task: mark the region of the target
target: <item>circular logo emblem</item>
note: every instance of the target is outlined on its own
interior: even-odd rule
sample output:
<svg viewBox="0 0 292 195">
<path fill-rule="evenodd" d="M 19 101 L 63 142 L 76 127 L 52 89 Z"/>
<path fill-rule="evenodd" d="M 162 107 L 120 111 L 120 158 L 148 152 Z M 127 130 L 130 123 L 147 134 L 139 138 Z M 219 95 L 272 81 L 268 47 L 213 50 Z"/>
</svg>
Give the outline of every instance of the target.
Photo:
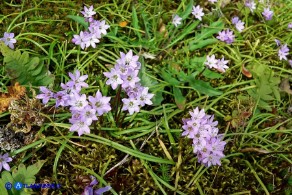
<svg viewBox="0 0 292 195">
<path fill-rule="evenodd" d="M 12 188 L 12 184 L 9 182 L 8 181 L 5 185 L 5 187 L 7 190 L 11 190 Z"/>
<path fill-rule="evenodd" d="M 21 190 L 23 188 L 23 184 L 21 182 L 17 182 L 14 184 L 14 188 L 17 190 Z"/>
</svg>

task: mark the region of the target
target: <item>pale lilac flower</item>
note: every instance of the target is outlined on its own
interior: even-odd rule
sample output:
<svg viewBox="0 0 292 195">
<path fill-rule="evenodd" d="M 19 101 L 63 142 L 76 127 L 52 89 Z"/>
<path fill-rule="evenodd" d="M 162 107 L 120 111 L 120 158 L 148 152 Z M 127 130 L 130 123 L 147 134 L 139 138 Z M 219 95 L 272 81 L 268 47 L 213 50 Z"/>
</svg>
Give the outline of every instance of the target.
<svg viewBox="0 0 292 195">
<path fill-rule="evenodd" d="M 189 112 L 191 116 L 192 119 L 197 121 L 198 120 L 202 120 L 206 115 L 204 109 L 199 110 L 199 107 L 196 107 L 194 110 Z M 213 55 L 212 55 L 211 58 L 215 56 Z"/>
<path fill-rule="evenodd" d="M 0 38 L 0 41 L 3 41 L 5 45 L 9 46 L 11 49 L 14 49 L 14 43 L 16 43 L 16 39 L 14 39 L 14 33 L 11 33 L 5 32 L 3 38 Z"/>
<path fill-rule="evenodd" d="M 73 73 L 69 72 L 69 77 L 72 79 L 70 80 L 65 84 L 68 85 L 70 87 L 79 91 L 84 87 L 88 87 L 88 84 L 84 82 L 88 77 L 88 75 L 82 75 L 81 77 L 80 72 L 79 70 L 76 70 L 75 73 Z"/>
<path fill-rule="evenodd" d="M 56 107 L 63 106 L 67 106 L 67 102 L 69 98 L 65 91 L 60 91 L 56 93 L 55 93 L 53 97 L 56 99 L 56 105 L 55 105 Z"/>
<path fill-rule="evenodd" d="M 289 53 L 289 49 L 287 45 L 288 44 L 283 44 L 285 45 L 282 45 L 278 51 L 278 55 L 281 61 L 282 59 L 287 60 L 287 56 Z"/>
<path fill-rule="evenodd" d="M 226 44 L 230 44 L 234 42 L 235 35 L 234 37 L 233 31 L 232 31 L 229 29 L 225 30 L 224 30 L 220 32 L 219 32 L 218 36 L 216 38 L 222 41 L 228 43 Z"/>
<path fill-rule="evenodd" d="M 210 2 L 213 4 L 214 3 L 218 1 L 216 0 L 207 0 Z"/>
<path fill-rule="evenodd" d="M 273 16 L 273 11 L 270 10 L 270 8 L 264 8 L 264 12 L 263 10 L 262 14 L 265 18 L 265 20 L 271 20 Z"/>
<path fill-rule="evenodd" d="M 96 110 L 91 107 L 92 106 L 87 105 L 87 107 L 86 105 L 82 111 L 81 109 L 81 121 L 83 121 L 86 125 L 90 126 L 92 123 L 92 121 L 94 121 L 98 120 L 96 116 Z"/>
<path fill-rule="evenodd" d="M 70 123 L 73 124 L 74 124 L 81 121 L 81 117 L 82 117 L 81 111 L 74 110 L 70 113 L 72 113 L 72 115 L 70 119 L 69 120 Z"/>
<path fill-rule="evenodd" d="M 139 104 L 140 104 L 138 100 L 134 98 L 124 98 L 122 99 L 123 105 L 122 110 L 128 110 L 130 115 L 131 115 L 135 112 L 139 112 L 140 110 Z"/>
<path fill-rule="evenodd" d="M 81 11 L 81 12 L 85 18 L 90 18 L 97 13 L 94 11 L 92 4 L 88 9 L 85 5 L 84 7 L 84 11 Z"/>
<path fill-rule="evenodd" d="M 90 102 L 92 107 L 97 111 L 99 117 L 100 116 L 104 114 L 104 113 L 108 113 L 111 109 L 110 103 L 109 103 L 111 98 L 109 97 L 102 96 L 101 92 L 98 90 L 96 93 L 95 97 L 91 96 L 88 97 L 89 101 Z"/>
<path fill-rule="evenodd" d="M 218 60 L 216 59 L 214 54 L 210 57 L 211 56 L 207 56 L 207 58 L 204 64 L 211 69 L 212 68 L 217 68 L 217 66 Z"/>
<path fill-rule="evenodd" d="M 236 29 L 240 32 L 242 32 L 244 28 L 244 25 L 245 23 L 241 21 L 238 17 L 233 17 L 232 19 L 232 23 L 235 25 Z"/>
<path fill-rule="evenodd" d="M 97 20 L 93 20 L 90 24 L 90 30 L 93 32 L 97 33 L 101 35 L 101 34 L 106 35 L 107 33 L 107 29 L 111 27 L 105 23 L 107 22 L 104 20 L 101 21 Z"/>
<path fill-rule="evenodd" d="M 239 20 L 239 17 L 236 16 L 232 18 L 232 24 L 236 24 Z"/>
<path fill-rule="evenodd" d="M 10 171 L 10 165 L 9 167 L 8 162 L 11 162 L 12 160 L 12 158 L 8 156 L 10 155 L 7 153 L 3 154 L 5 155 L 0 154 L 0 173 L 2 169 L 3 168 L 8 171 Z"/>
<path fill-rule="evenodd" d="M 245 6 L 249 8 L 252 13 L 256 8 L 256 5 L 254 1 L 255 0 L 246 0 L 245 5 Z"/>
<path fill-rule="evenodd" d="M 81 111 L 88 105 L 88 101 L 86 100 L 86 96 L 87 95 L 83 94 L 82 95 L 74 93 L 70 98 L 70 100 L 68 102 L 71 107 L 70 108 L 71 111 Z"/>
<path fill-rule="evenodd" d="M 230 68 L 226 65 L 229 61 L 228 60 L 224 60 L 224 56 L 223 58 L 218 60 L 217 62 L 217 66 L 216 69 L 221 72 L 225 72 L 226 70 L 226 69 Z"/>
<path fill-rule="evenodd" d="M 138 72 L 140 71 L 136 70 L 129 69 L 126 75 L 122 75 L 121 77 L 123 81 L 122 86 L 123 89 L 126 89 L 128 87 L 134 88 L 136 83 L 140 81 L 140 80 L 138 76 Z"/>
<path fill-rule="evenodd" d="M 126 54 L 122 52 L 120 52 L 120 54 L 121 58 L 117 60 L 117 63 L 121 65 L 123 65 L 129 68 L 135 69 L 139 69 L 138 64 L 138 62 L 139 56 L 135 55 L 134 56 L 132 50 L 131 50 Z"/>
<path fill-rule="evenodd" d="M 276 39 L 275 38 L 276 45 L 278 46 L 282 45 L 281 44 L 280 40 Z"/>
<path fill-rule="evenodd" d="M 288 24 L 288 29 L 292 29 L 292 22 Z"/>
<path fill-rule="evenodd" d="M 112 68 L 111 71 L 112 72 L 105 72 L 103 73 L 108 79 L 106 83 L 107 85 L 111 85 L 112 89 L 116 89 L 118 85 L 123 83 L 123 81 L 120 76 L 120 75 L 116 70 Z"/>
<path fill-rule="evenodd" d="M 72 40 L 73 43 L 77 45 L 81 45 L 79 46 L 83 49 L 89 46 L 90 46 L 90 42 L 89 41 L 90 39 L 88 35 L 90 33 L 81 31 L 80 34 L 81 35 L 73 35 L 74 37 Z"/>
<path fill-rule="evenodd" d="M 88 41 L 89 45 L 90 45 L 94 48 L 96 48 L 96 43 L 99 43 L 100 42 L 96 34 L 91 34 L 89 35 L 88 36 Z"/>
<path fill-rule="evenodd" d="M 105 192 L 109 191 L 111 188 L 112 187 L 108 186 L 102 188 L 96 189 L 92 188 L 99 183 L 98 182 L 95 177 L 91 176 L 91 180 L 92 180 L 90 184 L 89 185 L 85 187 L 84 192 L 83 191 L 82 195 L 101 195 Z"/>
<path fill-rule="evenodd" d="M 181 24 L 181 22 L 182 18 L 177 15 L 176 15 L 173 17 L 172 24 L 176 27 Z"/>
<path fill-rule="evenodd" d="M 140 100 L 140 104 L 141 106 L 145 106 L 145 104 L 150 105 L 152 105 L 152 101 L 151 100 L 154 95 L 155 94 L 148 93 L 148 89 L 150 88 L 147 87 L 141 87 L 143 88 L 141 92 L 138 94 L 137 95 L 137 99 Z"/>
<path fill-rule="evenodd" d="M 90 129 L 88 125 L 84 124 L 86 123 L 82 121 L 78 121 L 76 122 L 70 127 L 70 131 L 75 132 L 73 131 L 77 131 L 79 136 L 80 136 L 85 133 L 90 133 Z"/>
<path fill-rule="evenodd" d="M 42 93 L 36 96 L 37 99 L 42 99 L 42 103 L 45 104 L 47 104 L 51 97 L 52 98 L 54 97 L 54 93 L 45 87 L 43 85 L 42 87 L 41 85 L 40 90 Z"/>
<path fill-rule="evenodd" d="M 197 6 L 193 6 L 192 14 L 196 17 L 194 18 L 196 18 L 201 21 L 202 20 L 202 16 L 204 16 L 203 9 L 204 8 L 201 8 L 198 4 Z"/>
</svg>

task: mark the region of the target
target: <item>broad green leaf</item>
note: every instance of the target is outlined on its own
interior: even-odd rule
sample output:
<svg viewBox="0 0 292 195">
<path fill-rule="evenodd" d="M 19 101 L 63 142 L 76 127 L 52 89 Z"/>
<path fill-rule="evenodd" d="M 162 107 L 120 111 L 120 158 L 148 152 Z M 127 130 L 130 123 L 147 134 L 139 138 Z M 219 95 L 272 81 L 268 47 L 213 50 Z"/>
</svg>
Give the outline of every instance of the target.
<svg viewBox="0 0 292 195">
<path fill-rule="evenodd" d="M 35 176 L 33 175 L 35 175 L 39 172 L 41 168 L 44 164 L 47 161 L 43 160 L 40 160 L 34 164 L 27 167 L 27 174 L 25 178 L 25 182 L 27 183 L 31 183 L 35 181 Z"/>
<path fill-rule="evenodd" d="M 6 182 L 4 182 L 1 178 L 0 181 L 0 189 L 1 195 L 8 195 L 8 193 L 5 187 Z"/>
<path fill-rule="evenodd" d="M 217 96 L 222 94 L 222 91 L 215 89 L 211 86 L 210 85 L 208 82 L 203 81 L 194 79 L 195 78 L 190 78 L 189 81 L 189 85 L 194 89 L 203 94 L 205 94 L 209 96 Z"/>
<path fill-rule="evenodd" d="M 176 87 L 173 87 L 173 94 L 175 98 L 176 105 L 177 105 L 179 109 L 183 110 L 185 107 L 186 103 L 186 99 L 183 95 L 180 89 Z"/>
<path fill-rule="evenodd" d="M 180 14 L 179 12 L 179 14 L 182 19 L 183 20 L 184 20 L 189 16 L 192 11 L 193 5 L 193 0 L 190 0 L 186 7 L 185 11 Z"/>
<path fill-rule="evenodd" d="M 161 91 L 156 92 L 153 94 L 155 94 L 153 98 L 151 100 L 153 104 L 153 106 L 157 106 L 161 105 L 161 103 L 164 99 Z"/>
<path fill-rule="evenodd" d="M 221 74 L 214 72 L 209 69 L 205 69 L 203 73 L 203 75 L 207 78 L 213 79 L 222 78 L 223 76 Z"/>
<path fill-rule="evenodd" d="M 163 70 L 162 69 L 161 74 L 162 78 L 171 85 L 174 86 L 176 86 L 180 84 L 180 82 L 176 79 L 174 77 L 173 78 L 171 74 Z"/>
<path fill-rule="evenodd" d="M 48 70 L 42 61 L 37 57 L 29 57 L 29 54 L 26 52 L 21 53 L 19 50 L 14 51 L 10 49 L 2 42 L 0 42 L 0 50 L 2 54 L 4 57 L 4 64 L 5 70 L 10 79 L 14 80 L 18 82 L 22 85 L 32 84 L 34 86 L 46 86 L 53 83 L 54 79 L 53 75 L 49 75 L 49 71 Z"/>
<path fill-rule="evenodd" d="M 5 184 L 6 183 L 8 182 L 13 183 L 14 181 L 14 180 L 10 172 L 6 171 L 3 171 L 1 174 L 1 178 Z"/>
<path fill-rule="evenodd" d="M 84 17 L 72 15 L 70 15 L 66 16 L 66 17 L 71 19 L 80 24 L 86 29 L 88 29 L 88 22 L 86 22 Z"/>
</svg>

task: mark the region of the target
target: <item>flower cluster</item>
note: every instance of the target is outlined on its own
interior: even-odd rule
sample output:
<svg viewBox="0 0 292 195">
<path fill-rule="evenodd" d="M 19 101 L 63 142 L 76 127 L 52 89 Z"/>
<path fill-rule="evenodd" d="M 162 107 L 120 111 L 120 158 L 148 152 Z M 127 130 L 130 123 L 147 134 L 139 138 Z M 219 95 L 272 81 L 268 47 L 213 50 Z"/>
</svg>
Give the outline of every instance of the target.
<svg viewBox="0 0 292 195">
<path fill-rule="evenodd" d="M 218 128 L 216 127 L 218 123 L 217 121 L 214 121 L 214 116 L 208 115 L 205 113 L 204 109 L 200 110 L 197 106 L 197 108 L 189 112 L 192 118 L 183 119 L 183 127 L 182 125 L 183 131 L 182 135 L 194 140 L 193 141 L 193 150 L 196 155 L 197 153 L 198 161 L 206 166 L 216 165 L 221 165 L 220 159 L 224 157 L 223 153 L 226 142 L 222 140 L 223 136 L 218 134 Z"/>
<path fill-rule="evenodd" d="M 16 39 L 14 39 L 14 33 L 11 33 L 5 32 L 3 37 L 1 39 L 0 37 L 0 41 L 4 42 L 4 44 L 8 46 L 12 49 L 14 49 L 14 44 L 16 43 Z"/>
<path fill-rule="evenodd" d="M 87 22 L 89 22 L 89 24 L 88 31 L 81 31 L 79 35 L 74 35 L 74 37 L 71 41 L 77 45 L 79 45 L 83 49 L 88 48 L 89 46 L 93 46 L 91 47 L 96 48 L 96 44 L 100 42 L 99 40 L 102 36 L 107 34 L 107 31 L 106 31 L 110 26 L 106 24 L 104 20 L 100 21 L 98 20 L 94 20 L 93 17 L 96 13 L 93 9 L 93 6 L 90 6 L 88 9 L 85 5 L 84 7 L 84 11 L 81 11 Z"/>
<path fill-rule="evenodd" d="M 77 131 L 80 137 L 83 133 L 90 133 L 89 127 L 92 123 L 94 121 L 98 120 L 97 116 L 100 116 L 110 111 L 111 107 L 109 103 L 110 101 L 110 97 L 103 97 L 100 91 L 96 92 L 95 96 L 89 96 L 87 101 L 86 94 L 80 94 L 82 87 L 88 87 L 88 84 L 84 82 L 88 77 L 88 75 L 80 75 L 80 73 L 77 69 L 73 75 L 73 73 L 69 73 L 70 80 L 66 84 L 61 83 L 62 90 L 56 93 L 54 93 L 45 87 L 40 87 L 41 94 L 37 95 L 36 98 L 41 99 L 44 104 L 47 104 L 50 99 L 55 99 L 56 102 L 55 107 L 61 106 L 65 107 L 68 106 L 72 114 L 72 118 L 68 121 L 73 125 L 70 127 L 70 131 Z"/>
<path fill-rule="evenodd" d="M 84 195 L 101 195 L 105 192 L 109 191 L 111 188 L 112 187 L 108 186 L 101 188 L 97 189 L 93 189 L 94 186 L 98 184 L 98 182 L 96 178 L 92 176 L 90 176 L 92 181 L 91 182 L 88 186 L 86 186 L 83 193 L 81 194 Z"/>
<path fill-rule="evenodd" d="M 232 24 L 234 24 L 236 29 L 240 32 L 242 32 L 245 27 L 244 26 L 245 23 L 240 20 L 239 17 L 235 16 L 237 17 L 233 17 L 232 20 Z"/>
<path fill-rule="evenodd" d="M 216 38 L 228 44 L 230 44 L 234 42 L 235 35 L 234 35 L 232 30 L 228 29 L 221 31 Z"/>
<path fill-rule="evenodd" d="M 131 116 L 135 112 L 139 112 L 141 107 L 146 105 L 152 105 L 151 98 L 155 95 L 148 92 L 149 88 L 141 86 L 140 81 L 138 74 L 142 64 L 138 60 L 139 56 L 133 54 L 132 49 L 126 54 L 122 52 L 119 54 L 121 55 L 113 69 L 111 68 L 110 72 L 104 72 L 104 74 L 108 79 L 106 83 L 107 85 L 111 85 L 112 89 L 116 89 L 120 85 L 123 90 L 127 93 L 128 98 L 122 98 L 123 105 L 122 110 L 128 110 Z"/>
<path fill-rule="evenodd" d="M 3 155 L 0 154 L 0 172 L 2 169 L 3 168 L 8 171 L 10 171 L 10 165 L 9 167 L 8 162 L 11 162 L 12 160 L 11 156 L 10 158 L 8 154 L 9 153 L 6 153 Z"/>
<path fill-rule="evenodd" d="M 225 72 L 229 67 L 226 65 L 229 61 L 228 60 L 224 60 L 224 56 L 223 58 L 218 60 L 219 59 L 216 59 L 214 54 L 210 57 L 211 56 L 207 56 L 207 58 L 205 64 L 209 69 L 214 68 L 221 72 Z"/>
</svg>

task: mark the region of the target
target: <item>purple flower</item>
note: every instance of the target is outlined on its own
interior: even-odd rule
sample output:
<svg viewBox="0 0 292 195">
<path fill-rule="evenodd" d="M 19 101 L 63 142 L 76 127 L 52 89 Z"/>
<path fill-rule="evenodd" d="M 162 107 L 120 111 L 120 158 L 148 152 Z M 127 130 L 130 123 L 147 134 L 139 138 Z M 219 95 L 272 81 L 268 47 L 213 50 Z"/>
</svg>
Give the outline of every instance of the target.
<svg viewBox="0 0 292 195">
<path fill-rule="evenodd" d="M 83 49 L 86 48 L 90 46 L 90 37 L 88 36 L 89 34 L 90 33 L 81 31 L 80 34 L 81 35 L 74 35 L 74 38 L 72 40 L 73 43 L 77 45 L 81 45 L 79 46 Z"/>
<path fill-rule="evenodd" d="M 219 32 L 218 36 L 216 38 L 222 41 L 228 43 L 226 44 L 230 44 L 234 42 L 235 35 L 234 37 L 233 31 L 232 31 L 229 29 L 225 30 L 224 30 L 220 32 Z"/>
<path fill-rule="evenodd" d="M 5 170 L 10 171 L 10 166 L 8 165 L 9 164 L 7 163 L 12 161 L 12 158 L 8 156 L 10 155 L 7 153 L 3 154 L 5 155 L 0 154 L 0 173 L 2 169 L 2 166 Z"/>
<path fill-rule="evenodd" d="M 126 89 L 128 87 L 134 88 L 136 83 L 140 81 L 140 80 L 138 76 L 138 72 L 140 71 L 136 70 L 129 69 L 126 75 L 122 75 L 121 77 L 123 81 L 122 86 L 123 89 Z"/>
<path fill-rule="evenodd" d="M 129 97 L 131 98 L 124 98 L 122 99 L 123 105 L 122 110 L 128 110 L 130 115 L 131 115 L 135 112 L 139 112 L 140 110 L 140 106 L 139 108 L 140 103 L 137 99 L 133 98 Z"/>
<path fill-rule="evenodd" d="M 54 97 L 54 93 L 45 87 L 43 85 L 42 87 L 41 85 L 40 90 L 42 93 L 36 96 L 37 99 L 42 99 L 42 103 L 45 104 L 47 104 L 51 97 L 52 98 Z"/>
<path fill-rule="evenodd" d="M 254 1 L 252 0 L 246 0 L 245 5 L 245 6 L 249 8 L 252 13 L 256 8 L 256 5 Z"/>
<path fill-rule="evenodd" d="M 81 118 L 80 116 L 81 121 L 83 121 L 86 125 L 90 126 L 92 123 L 92 121 L 94 121 L 98 120 L 96 116 L 96 110 L 91 107 L 92 106 L 87 105 L 82 111 L 81 109 Z"/>
<path fill-rule="evenodd" d="M 152 105 L 152 101 L 151 100 L 154 95 L 155 94 L 148 93 L 148 89 L 150 88 L 146 87 L 142 87 L 141 86 L 142 90 L 141 92 L 137 94 L 137 99 L 141 100 L 140 101 L 140 105 L 143 106 L 145 106 L 145 104 L 150 105 Z"/>
<path fill-rule="evenodd" d="M 202 16 L 204 16 L 203 9 L 204 8 L 201 8 L 198 4 L 197 6 L 193 6 L 192 14 L 196 17 L 194 18 L 196 18 L 201 21 L 202 20 Z"/>
<path fill-rule="evenodd" d="M 270 8 L 265 8 L 263 12 L 262 13 L 262 14 L 265 18 L 265 20 L 271 20 L 273 15 L 273 11 L 270 10 Z"/>
<path fill-rule="evenodd" d="M 77 121 L 70 127 L 70 131 L 75 132 L 73 131 L 77 131 L 79 136 L 80 136 L 85 133 L 89 133 L 88 134 L 90 133 L 90 129 L 88 125 L 83 121 Z"/>
<path fill-rule="evenodd" d="M 276 39 L 275 38 L 276 45 L 278 46 L 282 45 L 281 44 L 280 40 Z"/>
<path fill-rule="evenodd" d="M 86 99 L 86 95 L 84 94 L 81 95 L 76 93 L 72 93 L 74 94 L 71 94 L 70 99 L 68 102 L 68 103 L 71 107 L 70 106 L 70 110 L 75 111 L 81 111 L 88 105 L 88 101 Z"/>
<path fill-rule="evenodd" d="M 80 72 L 79 70 L 76 70 L 75 73 L 73 73 L 69 72 L 69 77 L 72 79 L 66 83 L 66 85 L 72 88 L 78 90 L 76 91 L 80 91 L 82 87 L 88 87 L 88 84 L 84 82 L 88 77 L 88 75 L 82 75 L 81 77 Z"/>
<path fill-rule="evenodd" d="M 287 27 L 288 29 L 292 29 L 292 22 L 290 23 L 289 23 Z"/>
<path fill-rule="evenodd" d="M 83 193 L 81 194 L 84 195 L 101 195 L 105 192 L 109 191 L 111 188 L 112 187 L 108 186 L 101 188 L 97 189 L 93 189 L 94 186 L 98 184 L 98 182 L 95 177 L 91 176 L 92 181 L 91 182 L 88 186 L 86 186 Z"/>
<path fill-rule="evenodd" d="M 135 69 L 139 69 L 141 67 L 138 67 L 138 62 L 139 56 L 135 55 L 134 56 L 132 50 L 131 50 L 126 54 L 122 52 L 120 52 L 121 58 L 117 60 L 117 62 L 119 65 L 123 65 L 129 68 Z"/>
<path fill-rule="evenodd" d="M 65 91 L 60 91 L 56 93 L 55 93 L 53 97 L 56 99 L 56 105 L 55 105 L 56 107 L 63 106 L 67 106 L 67 102 L 69 98 Z"/>
<path fill-rule="evenodd" d="M 81 12 L 85 18 L 90 18 L 97 13 L 94 11 L 92 4 L 88 9 L 85 5 L 84 7 L 84 11 L 81 11 Z"/>
<path fill-rule="evenodd" d="M 116 70 L 112 68 L 111 71 L 112 72 L 105 72 L 103 73 L 108 79 L 106 83 L 107 85 L 111 85 L 112 89 L 116 89 L 119 84 L 123 84 L 123 80 L 122 80 L 120 75 Z"/>
<path fill-rule="evenodd" d="M 226 70 L 226 69 L 230 68 L 226 65 L 229 61 L 228 60 L 224 60 L 224 56 L 223 58 L 218 60 L 216 69 L 221 72 L 225 72 Z"/>
<path fill-rule="evenodd" d="M 287 60 L 287 56 L 289 53 L 289 49 L 287 45 L 288 44 L 283 44 L 285 45 L 282 45 L 278 51 L 278 55 L 281 61 L 282 59 Z"/>
<path fill-rule="evenodd" d="M 235 25 L 236 29 L 240 32 L 242 32 L 244 28 L 244 22 L 243 22 L 237 17 L 233 17 L 232 19 L 232 23 Z"/>
<path fill-rule="evenodd" d="M 0 41 L 3 41 L 5 45 L 9 46 L 11 49 L 14 49 L 14 43 L 16 43 L 16 39 L 14 39 L 14 33 L 11 33 L 5 32 L 3 38 L 0 38 Z"/>
<path fill-rule="evenodd" d="M 181 24 L 181 22 L 182 18 L 177 15 L 176 15 L 173 17 L 172 24 L 176 27 Z"/>
<path fill-rule="evenodd" d="M 100 116 L 104 114 L 104 113 L 108 113 L 111 109 L 110 103 L 109 103 L 111 98 L 109 97 L 102 96 L 101 92 L 98 90 L 96 93 L 95 97 L 91 96 L 88 97 L 89 101 L 90 102 L 92 107 L 97 111 L 99 117 Z"/>
<path fill-rule="evenodd" d="M 211 56 L 207 56 L 206 62 L 204 64 L 211 69 L 212 68 L 217 68 L 217 66 L 218 60 L 216 59 L 214 54 L 210 57 Z"/>
</svg>

